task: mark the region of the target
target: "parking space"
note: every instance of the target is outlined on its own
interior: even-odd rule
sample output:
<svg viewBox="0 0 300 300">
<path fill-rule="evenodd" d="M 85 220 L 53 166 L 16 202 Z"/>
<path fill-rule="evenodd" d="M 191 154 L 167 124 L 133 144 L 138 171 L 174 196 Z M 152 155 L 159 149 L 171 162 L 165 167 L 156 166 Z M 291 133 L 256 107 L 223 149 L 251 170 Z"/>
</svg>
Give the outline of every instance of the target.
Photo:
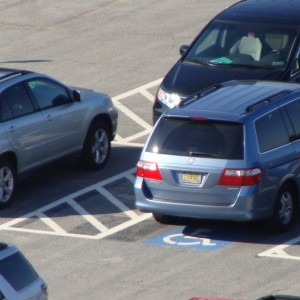
<svg viewBox="0 0 300 300">
<path fill-rule="evenodd" d="M 134 201 L 132 188 L 135 177 L 134 176 L 135 169 L 131 169 L 118 175 L 77 192 L 38 209 L 30 213 L 0 225 L 0 230 L 6 230 L 31 233 L 69 237 L 95 239 L 100 239 L 122 230 L 147 219 L 151 217 L 151 214 L 144 214 L 137 211 L 133 206 Z"/>
<path fill-rule="evenodd" d="M 70 238 L 76 238 L 97 240 L 111 236 L 118 238 L 118 232 L 128 232 L 131 227 L 151 218 L 152 214 L 142 213 L 135 209 L 133 186 L 135 179 L 135 168 L 131 169 L 92 185 L 35 210 L 18 218 L 13 219 L 0 225 L 0 231 L 13 231 L 31 234 L 37 234 L 59 236 Z M 113 100 L 118 109 L 120 117 L 118 133 L 112 145 L 121 145 L 142 147 L 152 128 L 152 107 L 156 90 L 161 81 L 159 79 L 117 96 Z M 179 226 L 162 232 L 155 236 L 148 232 L 150 238 L 145 240 L 145 245 L 156 246 L 162 246 L 210 251 L 214 251 L 232 244 L 222 234 L 222 230 L 218 233 L 211 228 L 196 229 L 191 233 L 186 233 L 183 227 Z M 300 236 L 283 243 L 256 255 L 258 257 L 287 259 L 300 261 L 300 255 L 299 250 Z M 150 224 L 147 220 L 147 227 L 154 232 L 158 230 L 157 225 Z M 139 230 L 145 234 L 145 229 Z M 159 231 L 164 230 L 160 227 Z"/>
<path fill-rule="evenodd" d="M 117 96 L 113 98 L 114 103 L 118 109 L 119 113 L 119 121 L 118 132 L 116 138 L 116 143 L 135 145 L 142 146 L 146 139 L 152 128 L 152 106 L 154 101 L 155 93 L 162 79 L 159 79 L 152 82 L 127 92 Z"/>
</svg>

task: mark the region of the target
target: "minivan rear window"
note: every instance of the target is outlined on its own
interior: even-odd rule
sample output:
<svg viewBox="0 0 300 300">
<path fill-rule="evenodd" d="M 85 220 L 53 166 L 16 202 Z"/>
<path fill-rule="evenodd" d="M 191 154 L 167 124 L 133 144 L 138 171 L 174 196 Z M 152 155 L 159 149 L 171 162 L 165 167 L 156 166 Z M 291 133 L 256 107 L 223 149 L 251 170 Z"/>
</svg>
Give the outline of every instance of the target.
<svg viewBox="0 0 300 300">
<path fill-rule="evenodd" d="M 239 123 L 225 122 L 206 120 L 193 120 L 185 118 L 177 118 L 163 117 L 156 126 L 152 134 L 146 149 L 147 152 L 171 155 L 186 156 L 208 157 L 228 159 L 243 159 L 244 154 L 243 149 L 243 125 Z"/>
<path fill-rule="evenodd" d="M 38 278 L 38 276 L 32 266 L 24 256 L 19 252 L 17 252 L 1 260 L 0 261 L 0 273 L 17 292 L 22 289 Z"/>
</svg>

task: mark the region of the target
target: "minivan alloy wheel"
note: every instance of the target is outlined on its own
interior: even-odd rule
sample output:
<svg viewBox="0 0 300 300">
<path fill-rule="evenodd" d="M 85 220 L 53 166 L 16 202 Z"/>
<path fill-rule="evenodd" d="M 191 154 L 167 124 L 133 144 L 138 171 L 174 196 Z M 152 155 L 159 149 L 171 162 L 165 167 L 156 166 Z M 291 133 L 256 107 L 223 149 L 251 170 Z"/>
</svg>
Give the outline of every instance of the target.
<svg viewBox="0 0 300 300">
<path fill-rule="evenodd" d="M 291 221 L 293 214 L 293 198 L 290 192 L 288 190 L 281 195 L 279 207 L 279 212 L 278 210 L 280 220 L 282 224 L 287 224 Z"/>
<path fill-rule="evenodd" d="M 278 193 L 276 202 L 273 214 L 270 219 L 266 220 L 266 224 L 267 228 L 273 231 L 278 232 L 283 232 L 289 229 L 293 222 L 295 214 L 296 206 L 296 194 L 294 189 L 292 185 L 286 182 L 280 189 Z"/>
</svg>

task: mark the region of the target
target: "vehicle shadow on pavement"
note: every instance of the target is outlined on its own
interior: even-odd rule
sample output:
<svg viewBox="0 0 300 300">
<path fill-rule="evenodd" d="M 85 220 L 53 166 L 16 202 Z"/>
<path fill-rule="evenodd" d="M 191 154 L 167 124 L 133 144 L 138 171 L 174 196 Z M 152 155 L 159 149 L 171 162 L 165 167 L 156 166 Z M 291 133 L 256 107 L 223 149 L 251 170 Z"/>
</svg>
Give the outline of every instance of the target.
<svg viewBox="0 0 300 300">
<path fill-rule="evenodd" d="M 82 169 L 77 157 L 68 157 L 45 166 L 36 170 L 20 180 L 18 184 L 18 193 L 16 198 L 10 207 L 0 210 L 0 218 L 16 218 L 41 208 L 54 202 L 64 197 L 72 196 L 73 193 L 78 193 L 82 190 L 88 189 L 94 185 L 110 179 L 122 173 L 135 168 L 139 156 L 141 151 L 141 147 L 135 147 L 119 145 L 113 145 L 110 158 L 108 162 L 104 168 L 98 171 L 90 171 Z M 110 206 L 110 209 L 103 209 L 104 214 L 115 213 L 120 212 L 116 207 Z M 127 191 L 131 194 L 127 201 L 134 203 L 134 198 L 133 191 Z M 91 215 L 99 213 L 96 208 L 90 212 Z M 70 209 L 67 214 L 71 213 Z M 65 216 L 63 213 L 61 217 Z"/>
<path fill-rule="evenodd" d="M 290 230 L 282 233 L 278 233 L 269 231 L 264 227 L 263 221 L 240 222 L 220 221 L 199 220 L 187 219 L 182 219 L 172 225 L 184 226 L 183 229 L 182 234 L 188 236 L 199 237 L 203 236 L 203 231 L 206 237 L 212 240 L 219 240 L 231 242 L 263 244 L 281 244 L 300 235 L 300 214 L 298 214 L 295 222 Z"/>
</svg>

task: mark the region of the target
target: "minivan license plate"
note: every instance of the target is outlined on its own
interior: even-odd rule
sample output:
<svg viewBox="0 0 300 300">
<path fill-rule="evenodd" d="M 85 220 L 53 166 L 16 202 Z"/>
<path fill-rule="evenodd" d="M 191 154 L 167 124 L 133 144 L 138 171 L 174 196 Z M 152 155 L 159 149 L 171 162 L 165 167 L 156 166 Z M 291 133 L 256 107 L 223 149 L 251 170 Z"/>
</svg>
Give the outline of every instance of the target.
<svg viewBox="0 0 300 300">
<path fill-rule="evenodd" d="M 188 172 L 184 172 L 182 173 L 181 174 L 181 182 L 184 183 L 200 184 L 201 182 L 202 177 L 200 173 Z"/>
</svg>

